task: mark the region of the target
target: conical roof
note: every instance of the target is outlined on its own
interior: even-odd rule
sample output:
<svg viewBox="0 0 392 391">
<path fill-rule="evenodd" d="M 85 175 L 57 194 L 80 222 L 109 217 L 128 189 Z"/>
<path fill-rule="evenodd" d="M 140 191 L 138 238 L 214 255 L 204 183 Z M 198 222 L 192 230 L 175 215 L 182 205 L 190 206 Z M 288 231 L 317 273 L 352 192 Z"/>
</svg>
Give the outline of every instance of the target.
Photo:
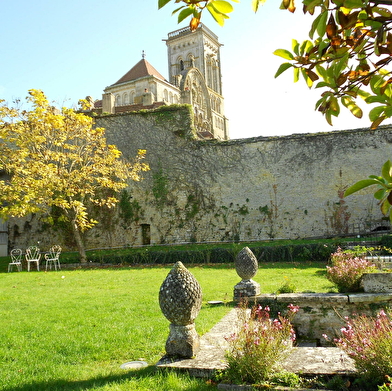
<svg viewBox="0 0 392 391">
<path fill-rule="evenodd" d="M 115 83 L 114 82 L 113 86 L 119 84 L 130 81 L 133 81 L 140 78 L 148 76 L 154 76 L 164 81 L 165 79 L 148 61 L 144 59 L 141 60 L 123 76 Z"/>
</svg>

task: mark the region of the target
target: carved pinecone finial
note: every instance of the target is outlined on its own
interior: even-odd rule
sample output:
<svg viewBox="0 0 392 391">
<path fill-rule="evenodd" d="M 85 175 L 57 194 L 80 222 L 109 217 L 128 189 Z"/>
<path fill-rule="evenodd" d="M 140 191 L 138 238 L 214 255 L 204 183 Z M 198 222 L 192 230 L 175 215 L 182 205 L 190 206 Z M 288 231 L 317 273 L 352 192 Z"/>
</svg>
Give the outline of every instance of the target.
<svg viewBox="0 0 392 391">
<path fill-rule="evenodd" d="M 177 262 L 167 276 L 161 286 L 159 294 L 159 303 L 163 314 L 172 324 L 181 325 L 185 325 L 192 324 L 197 316 L 200 310 L 202 302 L 202 293 L 200 285 L 196 279 L 181 262 Z"/>
<path fill-rule="evenodd" d="M 235 267 L 238 275 L 244 280 L 249 280 L 253 278 L 256 274 L 258 269 L 258 263 L 257 259 L 253 253 L 248 247 L 244 247 L 239 253 L 235 261 Z"/>
</svg>

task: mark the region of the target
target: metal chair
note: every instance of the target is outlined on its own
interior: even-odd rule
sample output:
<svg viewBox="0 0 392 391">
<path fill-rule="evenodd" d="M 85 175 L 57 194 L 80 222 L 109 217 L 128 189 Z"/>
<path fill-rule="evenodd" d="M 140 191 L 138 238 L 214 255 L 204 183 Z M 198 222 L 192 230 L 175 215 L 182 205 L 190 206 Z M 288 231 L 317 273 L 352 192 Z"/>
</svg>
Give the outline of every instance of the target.
<svg viewBox="0 0 392 391">
<path fill-rule="evenodd" d="M 10 254 L 11 256 L 11 261 L 8 266 L 8 272 L 10 272 L 14 266 L 16 267 L 18 271 L 22 271 L 22 250 L 20 249 L 13 249 Z"/>
<path fill-rule="evenodd" d="M 44 255 L 45 256 L 46 264 L 46 271 L 48 268 L 48 264 L 51 270 L 53 263 L 55 270 L 57 270 L 57 266 L 59 270 L 61 269 L 59 259 L 60 254 L 62 249 L 59 245 L 53 245 L 49 252 Z"/>
<path fill-rule="evenodd" d="M 25 259 L 26 257 L 28 271 L 30 271 L 30 264 L 32 263 L 36 263 L 37 269 L 39 272 L 39 262 L 41 257 L 40 250 L 37 246 L 31 246 L 26 250 Z"/>
</svg>

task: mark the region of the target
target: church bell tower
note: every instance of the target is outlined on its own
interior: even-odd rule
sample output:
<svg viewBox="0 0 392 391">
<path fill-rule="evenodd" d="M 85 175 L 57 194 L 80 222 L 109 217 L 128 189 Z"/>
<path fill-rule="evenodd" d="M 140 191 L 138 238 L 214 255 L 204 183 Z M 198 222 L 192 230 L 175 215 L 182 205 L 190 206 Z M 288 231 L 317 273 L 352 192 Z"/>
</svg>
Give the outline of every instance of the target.
<svg viewBox="0 0 392 391">
<path fill-rule="evenodd" d="M 187 27 L 169 33 L 166 42 L 168 53 L 169 82 L 180 88 L 182 95 L 181 99 L 182 103 L 188 103 L 193 106 L 195 117 L 195 126 L 199 134 L 206 138 L 214 138 L 222 140 L 229 140 L 228 129 L 228 121 L 224 114 L 224 101 L 222 93 L 220 50 L 221 45 L 216 35 L 201 23 L 194 33 Z"/>
</svg>

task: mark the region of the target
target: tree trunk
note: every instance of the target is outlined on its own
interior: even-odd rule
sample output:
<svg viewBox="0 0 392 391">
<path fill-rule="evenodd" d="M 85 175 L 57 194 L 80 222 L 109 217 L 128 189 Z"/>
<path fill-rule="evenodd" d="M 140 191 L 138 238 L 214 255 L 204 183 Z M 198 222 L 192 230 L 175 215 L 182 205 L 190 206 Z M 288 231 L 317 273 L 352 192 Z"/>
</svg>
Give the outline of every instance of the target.
<svg viewBox="0 0 392 391">
<path fill-rule="evenodd" d="M 80 257 L 80 262 L 83 263 L 87 263 L 87 259 L 83 242 L 80 230 L 75 221 L 72 221 L 71 225 L 72 227 L 73 234 L 76 244 Z"/>
</svg>

